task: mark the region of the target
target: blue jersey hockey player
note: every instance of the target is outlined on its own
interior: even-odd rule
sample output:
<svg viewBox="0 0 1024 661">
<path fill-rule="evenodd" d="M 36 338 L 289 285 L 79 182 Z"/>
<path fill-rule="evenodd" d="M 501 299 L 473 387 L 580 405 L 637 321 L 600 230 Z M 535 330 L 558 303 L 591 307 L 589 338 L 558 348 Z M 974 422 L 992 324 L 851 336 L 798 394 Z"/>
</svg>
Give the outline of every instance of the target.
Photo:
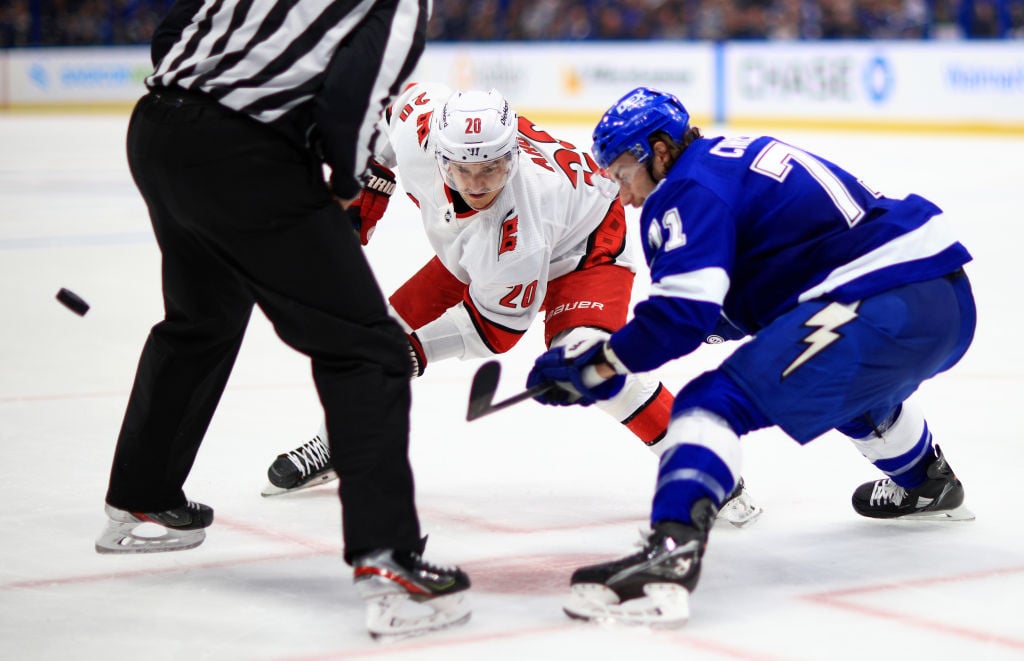
<svg viewBox="0 0 1024 661">
<path fill-rule="evenodd" d="M 538 400 L 550 404 L 588 404 L 615 394 L 627 373 L 647 371 L 693 351 L 713 332 L 731 339 L 751 336 L 721 366 L 694 379 L 677 394 L 665 443 L 672 444 L 661 458 L 651 516 L 652 531 L 638 554 L 575 571 L 566 612 L 572 617 L 680 625 L 688 618 L 688 595 L 697 583 L 711 520 L 740 475 L 740 436 L 757 429 L 776 425 L 801 444 L 836 428 L 887 477 L 856 488 L 852 507 L 863 516 L 878 518 L 924 517 L 974 518 L 962 505 L 964 489 L 933 439 L 922 413 L 906 399 L 927 379 L 953 366 L 967 350 L 975 329 L 975 305 L 963 265 L 971 259 L 936 206 L 922 197 L 886 198 L 832 162 L 771 137 L 704 138 L 674 95 L 638 87 L 609 109 L 594 131 L 593 156 L 617 184 L 622 203 L 641 208 L 641 233 L 652 280 L 649 298 L 635 306 L 633 319 L 608 339 L 552 349 L 538 358 L 527 383 L 555 382 Z"/>
</svg>

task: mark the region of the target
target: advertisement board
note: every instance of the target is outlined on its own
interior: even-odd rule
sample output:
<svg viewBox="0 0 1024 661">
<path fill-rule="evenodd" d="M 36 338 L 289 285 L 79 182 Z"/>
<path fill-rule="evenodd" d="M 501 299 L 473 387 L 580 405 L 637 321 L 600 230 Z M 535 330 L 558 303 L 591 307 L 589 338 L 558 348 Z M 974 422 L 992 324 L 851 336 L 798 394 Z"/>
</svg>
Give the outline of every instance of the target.
<svg viewBox="0 0 1024 661">
<path fill-rule="evenodd" d="M 661 41 L 655 42 L 429 43 L 412 79 L 446 83 L 454 88 L 499 89 L 524 116 L 540 123 L 559 121 L 592 123 L 614 102 L 634 87 L 646 85 L 672 92 L 684 102 L 696 124 L 715 123 L 847 128 L 1006 133 L 1024 133 L 1024 48 L 1019 41 L 960 42 L 942 41 L 727 42 L 723 43 Z M 144 92 L 143 80 L 151 71 L 148 47 L 25 49 L 0 50 L 0 108 L 71 108 L 128 105 Z"/>
<path fill-rule="evenodd" d="M 13 49 L 6 51 L 7 88 L 8 104 L 14 106 L 44 107 L 72 104 L 113 104 L 133 102 L 146 91 L 142 80 L 152 72 L 148 47 L 98 48 Z"/>
<path fill-rule="evenodd" d="M 710 44 L 675 43 L 645 43 L 513 44 L 429 44 L 414 75 L 416 79 L 444 82 L 455 88 L 495 88 L 502 92 L 522 114 L 572 121 L 594 122 L 616 100 L 636 86 L 647 85 L 671 91 L 681 98 L 695 117 L 707 119 L 711 117 L 715 91 L 713 49 Z"/>
<path fill-rule="evenodd" d="M 897 128 L 976 128 L 989 127 L 1024 128 L 1024 48 L 1012 43 L 867 42 L 731 44 L 724 50 L 722 104 L 725 116 L 732 122 L 806 123 L 888 125 Z"/>
</svg>

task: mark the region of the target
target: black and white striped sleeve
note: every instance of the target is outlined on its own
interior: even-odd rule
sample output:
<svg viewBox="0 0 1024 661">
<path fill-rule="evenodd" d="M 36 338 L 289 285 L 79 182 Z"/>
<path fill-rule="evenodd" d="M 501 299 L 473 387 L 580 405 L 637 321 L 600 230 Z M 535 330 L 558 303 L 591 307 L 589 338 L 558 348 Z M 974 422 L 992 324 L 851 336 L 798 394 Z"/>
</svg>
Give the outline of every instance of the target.
<svg viewBox="0 0 1024 661">
<path fill-rule="evenodd" d="M 315 121 L 325 158 L 333 171 L 332 186 L 337 196 L 347 199 L 358 194 L 359 181 L 374 145 L 376 120 L 414 68 L 424 48 L 426 28 L 432 6 L 431 0 L 177 0 L 154 42 L 155 72 L 145 81 L 150 88 L 179 88 L 201 92 L 264 123 L 281 125 L 303 140 Z"/>
<path fill-rule="evenodd" d="M 323 91 L 316 100 L 314 115 L 323 144 L 325 158 L 332 169 L 332 188 L 339 197 L 345 200 L 356 195 L 359 189 L 358 178 L 366 168 L 368 160 L 375 151 L 380 138 L 377 124 L 387 106 L 398 93 L 412 72 L 424 48 L 427 23 L 430 11 L 430 0 L 395 0 L 368 17 L 364 23 L 339 49 L 328 71 Z"/>
</svg>

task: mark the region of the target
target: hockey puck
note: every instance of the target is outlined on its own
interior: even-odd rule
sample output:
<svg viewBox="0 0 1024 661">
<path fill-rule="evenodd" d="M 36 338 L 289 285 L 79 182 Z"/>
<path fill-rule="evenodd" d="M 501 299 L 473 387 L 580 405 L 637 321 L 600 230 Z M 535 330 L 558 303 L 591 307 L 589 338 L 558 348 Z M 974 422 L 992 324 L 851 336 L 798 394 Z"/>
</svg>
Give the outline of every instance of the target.
<svg viewBox="0 0 1024 661">
<path fill-rule="evenodd" d="M 82 317 L 86 314 L 90 307 L 83 299 L 73 292 L 65 288 L 61 288 L 56 295 L 57 300 L 69 309 Z"/>
</svg>

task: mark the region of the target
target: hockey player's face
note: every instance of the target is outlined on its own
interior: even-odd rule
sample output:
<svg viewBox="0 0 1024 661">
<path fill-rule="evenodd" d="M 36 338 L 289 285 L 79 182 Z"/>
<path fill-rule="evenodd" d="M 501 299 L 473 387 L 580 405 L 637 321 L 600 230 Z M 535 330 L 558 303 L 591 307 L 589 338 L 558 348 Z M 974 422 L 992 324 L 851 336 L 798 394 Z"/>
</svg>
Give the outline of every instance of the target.
<svg viewBox="0 0 1024 661">
<path fill-rule="evenodd" d="M 625 153 L 611 163 L 607 169 L 608 176 L 619 186 L 619 197 L 622 204 L 639 208 L 654 189 L 655 183 L 651 178 L 646 168 L 633 155 Z"/>
<path fill-rule="evenodd" d="M 450 164 L 450 174 L 455 186 L 453 186 L 473 209 L 483 209 L 490 205 L 501 192 L 508 179 L 510 173 L 508 160 L 498 159 L 494 161 L 479 163 L 468 163 L 464 164 L 454 163 Z"/>
</svg>

